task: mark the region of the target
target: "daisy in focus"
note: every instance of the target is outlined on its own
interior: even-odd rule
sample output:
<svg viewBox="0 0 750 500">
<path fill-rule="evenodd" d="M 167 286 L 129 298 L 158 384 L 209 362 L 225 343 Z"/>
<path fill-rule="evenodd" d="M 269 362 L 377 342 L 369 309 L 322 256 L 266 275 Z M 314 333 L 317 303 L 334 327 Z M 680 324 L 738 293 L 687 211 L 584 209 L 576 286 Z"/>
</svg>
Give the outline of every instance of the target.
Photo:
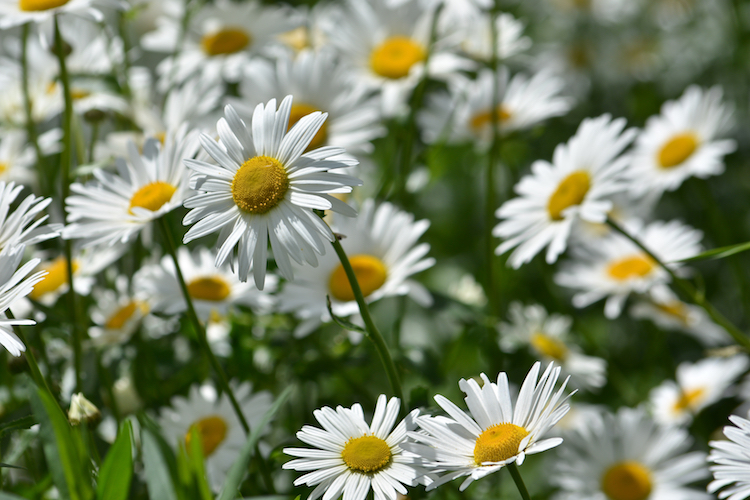
<svg viewBox="0 0 750 500">
<path fill-rule="evenodd" d="M 285 463 L 282 468 L 308 472 L 294 480 L 294 485 L 316 486 L 308 498 L 314 500 L 323 496 L 327 499 L 334 499 L 340 496 L 352 500 L 364 500 L 372 489 L 375 500 L 396 500 L 401 495 L 407 495 L 406 486 L 415 486 L 423 471 L 415 463 L 414 457 L 403 449 L 408 433 L 416 427 L 414 421 L 420 410 L 413 410 L 406 418 L 396 425 L 401 401 L 395 397 L 388 400 L 382 393 L 378 398 L 371 424 L 366 423 L 362 407 L 358 403 L 349 408 L 339 406 L 335 409 L 324 407 L 314 411 L 313 415 L 324 429 L 305 425 L 297 434 L 298 439 L 316 448 L 284 448 L 284 453 L 298 458 Z"/>
<path fill-rule="evenodd" d="M 218 165 L 195 160 L 185 160 L 188 167 L 195 171 L 190 183 L 199 193 L 185 201 L 184 206 L 192 210 L 184 217 L 183 225 L 194 224 L 184 236 L 184 243 L 219 231 L 218 250 L 215 261 L 217 267 L 231 259 L 241 281 L 246 281 L 252 264 L 254 280 L 259 290 L 264 288 L 267 261 L 267 247 L 269 242 L 281 275 L 290 280 L 295 276 L 291 261 L 318 266 L 318 255 L 325 254 L 327 241 L 333 241 L 334 236 L 330 228 L 314 213 L 313 209 L 334 211 L 351 217 L 357 212 L 331 194 L 351 192 L 353 186 L 362 185 L 359 179 L 329 171 L 356 165 L 357 160 L 342 158 L 343 148 L 325 147 L 304 153 L 328 115 L 314 112 L 302 118 L 287 132 L 293 97 L 288 95 L 276 110 L 276 100 L 256 107 L 250 128 L 243 122 L 231 106 L 225 107 L 225 117 L 218 121 L 219 142 L 204 134 L 200 143 Z"/>
<path fill-rule="evenodd" d="M 40 216 L 53 199 L 43 198 L 30 194 L 24 198 L 17 204 L 15 203 L 18 196 L 24 189 L 24 185 L 17 185 L 13 182 L 6 183 L 0 180 L 0 250 L 19 245 L 31 245 L 59 236 L 59 224 L 42 226 L 47 219 L 47 215 Z"/>
<path fill-rule="evenodd" d="M 541 365 L 538 361 L 533 366 L 521 387 L 514 410 L 506 373 L 500 372 L 496 383 L 492 383 L 485 374 L 481 374 L 482 387 L 474 380 L 460 379 L 459 386 L 466 395 L 465 400 L 470 411 L 471 417 L 442 395 L 436 395 L 435 400 L 451 418 L 426 416 L 417 417 L 417 422 L 422 431 L 408 434 L 417 443 L 405 443 L 403 447 L 421 457 L 422 463 L 429 472 L 442 475 L 426 487 L 431 490 L 456 478 L 468 476 L 461 484 L 460 491 L 465 490 L 472 482 L 499 470 L 510 463 L 522 464 L 527 454 L 539 453 L 559 445 L 564 441 L 560 438 L 541 439 L 545 433 L 569 411 L 569 406 L 566 402 L 570 395 L 563 397 L 568 380 L 564 381 L 558 391 L 554 391 L 561 369 L 550 363 L 545 371 L 539 375 Z"/>
<path fill-rule="evenodd" d="M 750 421 L 736 415 L 730 415 L 729 419 L 735 426 L 724 426 L 723 432 L 728 440 L 710 441 L 711 451 L 707 459 L 713 463 L 710 467 L 714 479 L 708 486 L 708 492 L 714 494 L 718 492 L 718 499 L 742 500 L 750 496 L 750 479 L 747 472 L 750 467 Z"/>
<path fill-rule="evenodd" d="M 554 263 L 567 246 L 567 242 L 574 225 L 579 219 L 600 224 L 606 220 L 607 213 L 612 207 L 610 196 L 625 189 L 623 178 L 629 159 L 620 155 L 636 136 L 635 129 L 625 130 L 626 122 L 623 118 L 612 120 L 608 114 L 594 119 L 585 119 L 574 136 L 565 144 L 558 145 L 555 149 L 552 163 L 542 160 L 534 161 L 531 174 L 524 177 L 514 188 L 519 197 L 506 202 L 497 210 L 496 215 L 502 221 L 493 229 L 493 235 L 505 239 L 495 252 L 500 254 L 515 248 L 508 260 L 509 265 L 516 268 L 529 261 L 546 246 L 546 259 L 547 263 Z"/>
</svg>

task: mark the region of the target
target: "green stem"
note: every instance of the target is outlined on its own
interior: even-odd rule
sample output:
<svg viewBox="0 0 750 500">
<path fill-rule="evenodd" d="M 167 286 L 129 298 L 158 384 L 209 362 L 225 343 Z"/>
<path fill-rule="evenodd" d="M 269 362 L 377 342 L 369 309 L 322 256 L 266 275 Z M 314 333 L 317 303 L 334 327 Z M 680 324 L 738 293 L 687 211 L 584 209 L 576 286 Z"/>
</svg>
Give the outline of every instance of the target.
<svg viewBox="0 0 750 500">
<path fill-rule="evenodd" d="M 31 142 L 36 155 L 36 166 L 41 190 L 44 195 L 48 194 L 47 174 L 41 171 L 42 165 L 42 152 L 38 140 L 38 136 L 33 118 L 32 105 L 29 89 L 28 46 L 28 40 L 30 29 L 30 23 L 25 23 L 22 28 L 22 42 L 21 59 L 22 81 L 22 87 L 26 120 L 26 128 L 29 142 Z"/>
<path fill-rule="evenodd" d="M 608 218 L 607 223 L 611 228 L 631 241 L 655 262 L 667 272 L 674 283 L 682 292 L 686 296 L 695 304 L 704 309 L 711 319 L 727 331 L 739 345 L 750 353 L 750 339 L 731 322 L 725 317 L 707 300 L 703 294 L 699 293 L 691 283 L 684 279 L 677 276 L 675 272 L 664 263 L 638 240 L 626 231 L 610 218 Z"/>
<path fill-rule="evenodd" d="M 513 462 L 509 464 L 508 463 L 507 468 L 511 475 L 519 491 L 523 500 L 531 500 L 531 498 L 521 476 L 517 466 L 515 462 Z"/>
<path fill-rule="evenodd" d="M 356 275 L 342 246 L 337 235 L 332 243 L 350 283 L 355 299 L 357 303 L 369 337 L 373 342 L 380 357 L 385 369 L 394 394 L 398 397 L 403 408 L 405 403 L 401 383 L 396 368 L 382 334 L 378 330 L 372 318 L 357 279 Z"/>
<path fill-rule="evenodd" d="M 46 390 L 53 400 L 57 401 L 50 389 L 50 388 L 46 380 L 42 374 L 31 347 L 27 341 L 20 325 L 13 325 L 14 333 L 27 348 L 24 354 L 26 360 L 29 366 L 32 378 L 36 384 L 41 389 Z M 8 319 L 15 319 L 15 318 L 10 309 L 6 309 L 4 312 Z"/>
</svg>

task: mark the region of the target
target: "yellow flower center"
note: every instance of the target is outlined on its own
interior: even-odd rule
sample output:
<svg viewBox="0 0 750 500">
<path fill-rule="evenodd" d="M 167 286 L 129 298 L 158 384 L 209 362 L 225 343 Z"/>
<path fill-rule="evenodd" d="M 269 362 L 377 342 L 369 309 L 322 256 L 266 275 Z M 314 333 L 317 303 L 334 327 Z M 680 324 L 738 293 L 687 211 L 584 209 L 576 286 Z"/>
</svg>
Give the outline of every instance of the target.
<svg viewBox="0 0 750 500">
<path fill-rule="evenodd" d="M 678 320 L 687 325 L 688 323 L 688 311 L 684 303 L 678 301 L 674 301 L 666 304 L 654 303 L 654 306 L 659 310 L 668 315 L 673 317 Z"/>
<path fill-rule="evenodd" d="M 169 183 L 161 181 L 155 181 L 144 186 L 134 193 L 130 201 L 129 214 L 133 214 L 132 208 L 137 207 L 144 208 L 153 212 L 157 211 L 166 203 L 170 201 L 177 188 Z"/>
<path fill-rule="evenodd" d="M 48 272 L 44 279 L 35 285 L 33 290 L 28 296 L 34 300 L 38 300 L 45 295 L 55 291 L 62 286 L 68 283 L 67 264 L 65 257 L 61 256 L 43 266 L 43 270 Z M 79 266 L 78 262 L 74 260 L 72 265 L 74 274 Z"/>
<path fill-rule="evenodd" d="M 221 417 L 216 415 L 206 417 L 195 422 L 191 425 L 185 437 L 186 444 L 188 448 L 190 447 L 192 429 L 197 429 L 201 441 L 202 451 L 205 458 L 209 457 L 225 439 L 228 431 L 228 426 L 225 420 Z"/>
<path fill-rule="evenodd" d="M 190 281 L 187 286 L 190 296 L 195 299 L 208 301 L 219 302 L 224 300 L 229 296 L 231 289 L 229 285 L 224 279 L 219 276 L 207 276 L 200 277 Z"/>
<path fill-rule="evenodd" d="M 372 70 L 377 74 L 383 77 L 391 79 L 397 79 L 402 78 L 408 75 L 412 67 L 417 63 L 424 60 L 426 55 L 424 49 L 418 44 L 410 38 L 402 36 L 394 36 L 387 39 L 373 50 L 370 57 L 370 65 Z"/>
<path fill-rule="evenodd" d="M 481 130 L 492 123 L 492 110 L 485 110 L 474 115 L 470 122 L 470 128 L 476 132 L 481 131 Z M 508 121 L 512 115 L 506 108 L 500 105 L 497 111 L 497 116 L 501 124 Z"/>
<path fill-rule="evenodd" d="M 245 161 L 235 175 L 231 188 L 234 202 L 243 211 L 253 214 L 265 214 L 277 206 L 283 199 L 289 188 L 289 180 L 285 169 L 277 159 L 266 156 L 257 156 Z"/>
<path fill-rule="evenodd" d="M 25 11 L 41 11 L 53 9 L 67 4 L 69 0 L 19 0 L 18 6 L 20 10 Z"/>
<path fill-rule="evenodd" d="M 6 162 L 0 162 L 0 175 L 1 175 L 10 169 L 10 164 Z"/>
<path fill-rule="evenodd" d="M 375 256 L 361 254 L 363 255 L 355 255 L 349 258 L 350 263 L 354 272 L 364 297 L 368 296 L 372 293 L 377 290 L 386 282 L 387 276 L 387 269 L 384 263 Z M 343 302 L 350 301 L 355 299 L 354 294 L 343 266 L 339 264 L 332 273 L 329 280 L 329 288 L 332 296 L 336 299 Z"/>
<path fill-rule="evenodd" d="M 477 438 L 474 450 L 474 457 L 476 465 L 480 466 L 485 462 L 498 462 L 506 460 L 516 455 L 521 441 L 528 435 L 528 431 L 522 427 L 509 423 L 500 423 L 488 428 Z"/>
<path fill-rule="evenodd" d="M 130 320 L 137 311 L 143 313 L 147 312 L 147 308 L 146 304 L 140 301 L 133 300 L 116 310 L 114 314 L 111 315 L 105 324 L 106 329 L 120 329 Z"/>
<path fill-rule="evenodd" d="M 636 255 L 623 258 L 610 263 L 607 269 L 609 276 L 619 281 L 625 281 L 629 279 L 643 277 L 647 276 L 654 268 L 654 262 L 648 257 L 644 255 Z"/>
<path fill-rule="evenodd" d="M 342 458 L 349 469 L 362 473 L 371 473 L 379 471 L 391 463 L 392 457 L 391 449 L 385 441 L 373 435 L 368 435 L 354 438 L 347 441 L 341 454 Z"/>
<path fill-rule="evenodd" d="M 303 103 L 293 104 L 290 113 L 288 129 L 289 130 L 302 118 L 316 111 L 321 111 L 310 105 Z M 325 121 L 323 124 L 315 135 L 306 149 L 307 152 L 323 146 L 327 138 L 327 124 Z"/>
<path fill-rule="evenodd" d="M 87 97 L 91 95 L 91 91 L 84 89 L 80 89 L 73 88 L 75 89 L 71 89 L 71 98 L 74 100 L 79 100 Z"/>
<path fill-rule="evenodd" d="M 237 27 L 228 27 L 204 36 L 201 38 L 201 45 L 204 52 L 210 56 L 232 54 L 241 51 L 251 43 L 252 39 L 251 35 L 241 28 Z"/>
<path fill-rule="evenodd" d="M 562 361 L 566 358 L 568 350 L 564 343 L 559 340 L 541 332 L 536 332 L 531 336 L 530 341 L 533 348 L 540 354 L 554 359 L 558 361 Z"/>
<path fill-rule="evenodd" d="M 691 156 L 699 145 L 698 139 L 695 134 L 689 132 L 676 135 L 669 140 L 662 148 L 659 152 L 658 157 L 659 167 L 666 169 L 672 168 L 680 165 Z"/>
<path fill-rule="evenodd" d="M 590 188 L 590 177 L 587 171 L 575 171 L 562 180 L 555 191 L 551 196 L 548 202 L 547 208 L 551 220 L 558 221 L 563 219 L 562 212 L 570 206 L 579 205 L 583 200 Z"/>
<path fill-rule="evenodd" d="M 693 411 L 702 399 L 705 392 L 705 388 L 697 388 L 685 391 L 682 391 L 679 398 L 675 403 L 673 409 L 675 413 L 680 413 L 687 410 Z"/>
<path fill-rule="evenodd" d="M 649 470 L 644 466 L 637 462 L 631 461 L 625 461 L 614 464 L 605 473 L 602 480 L 602 490 L 610 500 L 646 500 L 650 495 L 652 488 L 651 475 Z"/>
</svg>

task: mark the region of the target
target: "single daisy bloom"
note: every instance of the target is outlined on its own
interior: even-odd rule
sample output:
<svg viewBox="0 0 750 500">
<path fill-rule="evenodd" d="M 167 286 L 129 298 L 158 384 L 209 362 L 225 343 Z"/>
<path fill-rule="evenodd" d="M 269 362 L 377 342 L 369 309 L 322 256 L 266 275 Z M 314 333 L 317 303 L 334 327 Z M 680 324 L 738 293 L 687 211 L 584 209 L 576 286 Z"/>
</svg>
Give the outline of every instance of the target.
<svg viewBox="0 0 750 500">
<path fill-rule="evenodd" d="M 523 306 L 520 302 L 512 302 L 509 307 L 508 317 L 511 323 L 500 323 L 500 346 L 506 352 L 515 352 L 520 346 L 528 346 L 537 358 L 549 362 L 553 361 L 560 365 L 563 375 L 570 375 L 571 385 L 585 389 L 599 388 L 605 384 L 607 364 L 604 359 L 583 354 L 578 346 L 572 343 L 570 328 L 572 321 L 570 317 L 557 314 L 550 314 L 540 305 Z"/>
<path fill-rule="evenodd" d="M 33 259 L 22 266 L 18 267 L 23 257 L 25 246 L 21 245 L 10 248 L 6 247 L 0 253 L 0 344 L 4 347 L 14 356 L 20 356 L 21 352 L 26 350 L 25 346 L 13 331 L 13 326 L 28 325 L 33 325 L 37 323 L 30 319 L 8 319 L 6 313 L 17 300 L 28 295 L 36 284 L 43 279 L 46 273 L 41 271 L 30 274 L 39 263 L 39 259 Z"/>
<path fill-rule="evenodd" d="M 667 380 L 651 391 L 650 398 L 654 418 L 660 423 L 684 425 L 689 424 L 695 415 L 708 406 L 727 396 L 727 391 L 737 378 L 749 368 L 750 362 L 745 355 L 737 355 L 729 358 L 707 358 L 695 363 L 682 363 L 677 367 L 676 376 L 676 381 Z"/>
<path fill-rule="evenodd" d="M 333 241 L 333 232 L 312 210 L 331 210 L 350 217 L 357 215 L 353 209 L 331 194 L 351 192 L 353 186 L 362 185 L 359 179 L 329 171 L 359 164 L 356 160 L 341 157 L 344 148 L 326 147 L 304 152 L 325 122 L 327 114 L 314 112 L 302 118 L 287 132 L 293 97 L 288 95 L 276 110 L 276 99 L 270 100 L 267 105 L 259 104 L 255 109 L 249 128 L 230 105 L 225 108 L 225 117 L 218 121 L 219 142 L 205 134 L 201 135 L 201 144 L 218 165 L 196 160 L 185 160 L 188 167 L 195 171 L 190 183 L 199 193 L 185 201 L 184 206 L 192 210 L 184 217 L 183 225 L 194 224 L 183 237 L 185 243 L 218 231 L 219 235 L 215 264 L 218 268 L 231 258 L 241 281 L 246 281 L 252 263 L 254 280 L 258 289 L 263 289 L 267 262 L 267 248 L 269 240 L 280 274 L 291 281 L 294 275 L 291 260 L 316 266 L 318 262 L 317 255 L 326 254 L 326 241 Z"/>
<path fill-rule="evenodd" d="M 370 303 L 389 296 L 410 295 L 421 304 L 430 305 L 431 297 L 423 287 L 409 278 L 413 275 L 434 265 L 435 259 L 426 257 L 430 247 L 427 243 L 416 244 L 429 226 L 429 220 L 414 221 L 413 216 L 386 202 L 376 206 L 373 200 L 369 199 L 363 203 L 360 215 L 355 219 L 337 217 L 332 225 L 334 231 L 344 237 L 340 242 L 348 257 L 366 301 Z M 336 316 L 345 317 L 360 313 L 351 287 L 342 265 L 334 252 L 329 252 L 320 258 L 317 268 L 294 266 L 295 279 L 285 284 L 279 298 L 279 309 L 283 312 L 292 312 L 303 321 L 294 333 L 299 336 L 307 334 L 320 324 L 331 320 L 326 303 L 326 296 L 330 297 L 332 310 Z"/>
<path fill-rule="evenodd" d="M 599 412 L 591 414 L 581 427 L 565 435 L 566 446 L 560 448 L 558 459 L 554 461 L 550 482 L 562 490 L 551 498 L 555 500 L 707 500 L 712 498 L 704 492 L 686 485 L 708 477 L 705 452 L 689 452 L 692 440 L 687 431 L 679 427 L 659 425 L 650 418 L 643 409 L 622 408 L 615 414 Z"/>
<path fill-rule="evenodd" d="M 610 196 L 625 189 L 623 176 L 629 160 L 620 154 L 636 136 L 635 129 L 625 130 L 626 122 L 623 118 L 613 120 L 608 114 L 594 119 L 585 119 L 574 136 L 565 144 L 558 145 L 555 149 L 552 163 L 542 160 L 535 161 L 531 166 L 532 173 L 524 177 L 514 188 L 519 197 L 506 202 L 497 210 L 496 215 L 502 221 L 493 229 L 493 235 L 505 239 L 495 251 L 498 255 L 515 248 L 508 260 L 509 265 L 516 268 L 529 261 L 546 246 L 546 263 L 554 263 L 565 249 L 574 223 L 580 220 L 602 223 L 606 220 L 607 213 L 612 207 Z"/>
<path fill-rule="evenodd" d="M 750 421 L 735 414 L 728 417 L 735 426 L 725 426 L 723 432 L 728 440 L 710 441 L 711 451 L 707 459 L 712 463 L 710 467 L 714 479 L 708 486 L 708 492 L 713 494 L 720 490 L 718 494 L 718 499 L 742 500 L 750 497 L 750 479 L 747 472 L 750 467 Z"/>
<path fill-rule="evenodd" d="M 722 89 L 717 86 L 707 90 L 691 85 L 679 100 L 666 102 L 662 107 L 660 115 L 649 118 L 643 131 L 636 142 L 629 171 L 632 192 L 639 195 L 649 191 L 662 192 L 675 190 L 689 177 L 705 178 L 723 173 L 724 169 L 723 157 L 736 150 L 736 141 L 724 138 L 731 130 L 733 123 L 733 108 L 722 102 Z"/>
<path fill-rule="evenodd" d="M 596 248 L 587 248 L 581 251 L 578 257 L 564 264 L 554 278 L 556 283 L 578 291 L 573 297 L 573 305 L 581 309 L 599 300 L 606 298 L 605 315 L 611 319 L 619 316 L 626 300 L 631 293 L 644 294 L 652 291 L 661 297 L 665 292 L 661 290 L 671 279 L 669 274 L 632 242 L 620 234 L 613 233 L 599 242 Z M 675 271 L 680 271 L 682 266 L 678 261 L 697 255 L 701 250 L 702 232 L 676 221 L 665 222 L 657 221 L 639 228 L 631 224 L 631 233 L 663 263 Z"/>
<path fill-rule="evenodd" d="M 475 60 L 487 63 L 491 61 L 493 53 L 493 45 L 491 25 L 488 21 L 491 17 L 480 11 L 478 15 L 467 17 L 458 29 L 461 36 L 460 48 L 465 55 Z M 529 37 L 523 36 L 524 24 L 508 13 L 502 13 L 495 19 L 495 30 L 497 34 L 496 49 L 497 57 L 501 60 L 505 60 L 528 50 L 533 43 Z M 450 29 L 451 19 L 454 23 L 456 18 L 444 12 L 441 18 L 441 28 Z"/>
<path fill-rule="evenodd" d="M 0 0 L 0 29 L 4 29 L 25 24 L 29 22 L 38 23 L 50 21 L 58 14 L 72 14 L 97 20 L 103 20 L 103 15 L 94 5 L 98 3 L 107 3 L 111 5 L 118 5 L 114 0 Z"/>
<path fill-rule="evenodd" d="M 371 424 L 367 424 L 362 407 L 355 403 L 350 409 L 339 406 L 335 409 L 324 407 L 312 413 L 323 429 L 305 425 L 297 434 L 298 439 L 316 448 L 284 448 L 283 453 L 299 458 L 285 463 L 282 468 L 308 472 L 295 480 L 294 485 L 317 486 L 308 498 L 314 500 L 322 496 L 326 499 L 334 499 L 342 496 L 351 500 L 364 500 L 372 489 L 375 500 L 397 500 L 398 494 L 407 495 L 406 486 L 415 486 L 418 479 L 424 472 L 414 464 L 414 457 L 403 450 L 402 446 L 407 439 L 408 432 L 415 428 L 414 419 L 419 415 L 419 410 L 414 410 L 396 426 L 401 401 L 395 397 L 388 400 L 385 395 L 379 395 Z"/>
<path fill-rule="evenodd" d="M 85 184 L 75 183 L 71 185 L 71 192 L 76 193 L 65 200 L 69 223 L 63 230 L 63 237 L 67 239 L 82 239 L 85 246 L 105 244 L 129 243 L 149 223 L 180 206 L 189 193 L 188 173 L 182 161 L 187 158 L 193 158 L 198 154 L 199 148 L 196 131 L 188 132 L 184 126 L 180 131 L 166 137 L 163 148 L 157 139 L 147 140 L 141 155 L 133 143 L 128 144 L 129 160 L 118 158 L 116 162 L 117 174 L 96 168 L 93 173 L 95 180 Z"/>
<path fill-rule="evenodd" d="M 94 325 L 88 329 L 92 344 L 98 347 L 117 345 L 128 341 L 140 325 L 145 316 L 149 313 L 150 307 L 145 297 L 137 293 L 130 293 L 128 289 L 129 281 L 125 275 L 119 275 L 115 280 L 115 290 L 109 289 L 95 290 L 93 296 L 97 298 L 89 313 Z"/>
<path fill-rule="evenodd" d="M 37 185 L 37 174 L 34 168 L 37 158 L 33 147 L 27 140 L 27 135 L 25 131 L 18 129 L 10 129 L 2 131 L 2 140 L 0 140 L 0 181 L 13 182 L 31 187 Z M 62 135 L 62 129 L 56 128 L 43 133 L 37 138 L 42 154 L 47 155 L 59 152 L 62 146 L 60 142 Z"/>
<path fill-rule="evenodd" d="M 430 473 L 443 474 L 426 487 L 431 490 L 456 478 L 467 476 L 459 488 L 464 490 L 473 482 L 499 470 L 510 463 L 522 464 L 527 454 L 538 453 L 560 445 L 563 440 L 559 437 L 542 439 L 543 435 L 569 411 L 568 396 L 563 397 L 568 379 L 555 393 L 555 387 L 561 370 L 551 362 L 540 377 L 540 363 L 536 361 L 522 385 L 514 408 L 511 398 L 507 375 L 504 371 L 498 374 L 497 383 L 492 383 L 485 374 L 481 374 L 482 387 L 474 380 L 460 379 L 459 386 L 466 395 L 465 401 L 470 411 L 471 417 L 442 395 L 436 395 L 435 400 L 451 418 L 423 416 L 416 419 L 421 431 L 408 434 L 417 443 L 406 443 L 403 447 L 421 457 L 422 463 Z"/>
<path fill-rule="evenodd" d="M 14 203 L 19 194 L 24 190 L 24 186 L 9 182 L 0 181 L 0 250 L 19 245 L 31 245 L 59 236 L 59 224 L 41 226 L 48 219 L 47 215 L 40 216 L 45 208 L 51 203 L 52 199 L 39 197 L 30 194 L 21 200 L 19 204 Z"/>
</svg>

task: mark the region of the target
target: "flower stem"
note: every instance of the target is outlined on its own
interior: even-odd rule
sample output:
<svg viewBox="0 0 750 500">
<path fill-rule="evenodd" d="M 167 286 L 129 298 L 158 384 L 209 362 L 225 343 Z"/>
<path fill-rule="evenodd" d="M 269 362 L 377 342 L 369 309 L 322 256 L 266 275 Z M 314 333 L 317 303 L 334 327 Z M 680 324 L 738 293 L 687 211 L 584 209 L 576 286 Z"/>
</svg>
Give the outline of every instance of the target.
<svg viewBox="0 0 750 500">
<path fill-rule="evenodd" d="M 46 380 L 42 374 L 31 347 L 27 341 L 20 326 L 21 325 L 12 325 L 13 330 L 16 335 L 26 347 L 24 354 L 25 357 L 29 366 L 32 378 L 39 388 L 47 391 L 56 402 L 57 400 L 52 393 Z M 8 319 L 15 319 L 10 309 L 6 309 L 4 312 Z"/>
<path fill-rule="evenodd" d="M 531 498 L 521 476 L 517 466 L 515 462 L 513 462 L 509 464 L 508 463 L 507 468 L 511 475 L 520 493 L 523 500 L 530 500 Z"/>
<path fill-rule="evenodd" d="M 632 242 L 668 273 L 674 283 L 693 303 L 705 310 L 712 320 L 726 330 L 741 347 L 750 353 L 750 339 L 731 322 L 718 311 L 691 283 L 684 279 L 677 276 L 675 272 L 664 263 L 638 240 L 610 218 L 608 218 L 607 223 L 611 228 Z"/>
<path fill-rule="evenodd" d="M 47 175 L 41 171 L 42 165 L 42 152 L 38 140 L 38 136 L 33 118 L 32 107 L 32 103 L 29 90 L 28 45 L 28 41 L 30 30 L 30 23 L 25 23 L 22 28 L 21 66 L 22 76 L 22 88 L 28 140 L 33 146 L 36 156 L 36 166 L 41 189 L 42 193 L 47 194 L 49 187 L 47 183 Z"/>
<path fill-rule="evenodd" d="M 402 409 L 404 404 L 403 392 L 400 380 L 394 363 L 384 339 L 374 323 L 360 287 L 355 273 L 343 248 L 337 236 L 332 243 L 335 250 L 349 281 L 356 301 L 363 319 L 368 336 L 373 342 L 380 357 L 385 369 L 394 394 L 401 401 Z"/>
</svg>

